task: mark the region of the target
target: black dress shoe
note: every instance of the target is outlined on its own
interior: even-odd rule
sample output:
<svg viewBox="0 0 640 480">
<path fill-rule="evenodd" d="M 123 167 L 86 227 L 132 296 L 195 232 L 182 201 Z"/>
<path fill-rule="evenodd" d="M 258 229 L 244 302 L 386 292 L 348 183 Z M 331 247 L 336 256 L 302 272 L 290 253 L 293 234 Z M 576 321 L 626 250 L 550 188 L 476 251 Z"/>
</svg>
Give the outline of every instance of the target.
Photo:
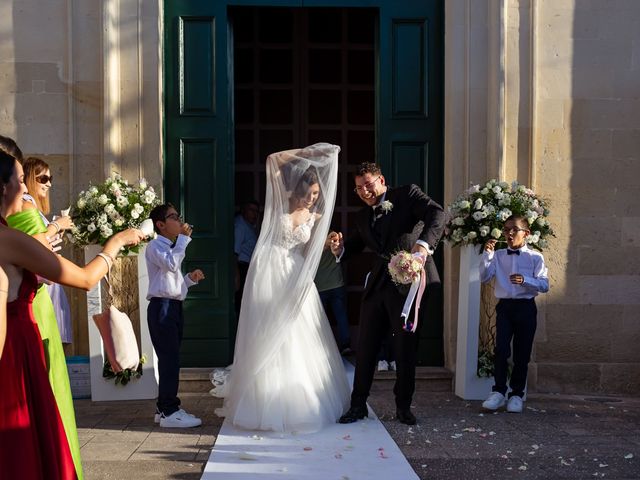
<svg viewBox="0 0 640 480">
<path fill-rule="evenodd" d="M 352 407 L 343 415 L 342 415 L 338 421 L 338 423 L 345 424 L 353 423 L 368 416 L 368 411 L 367 406 L 363 407 L 357 406 L 359 407 Z"/>
<path fill-rule="evenodd" d="M 417 421 L 415 416 L 413 415 L 409 409 L 396 409 L 396 417 L 399 422 L 408 425 L 415 425 Z"/>
</svg>

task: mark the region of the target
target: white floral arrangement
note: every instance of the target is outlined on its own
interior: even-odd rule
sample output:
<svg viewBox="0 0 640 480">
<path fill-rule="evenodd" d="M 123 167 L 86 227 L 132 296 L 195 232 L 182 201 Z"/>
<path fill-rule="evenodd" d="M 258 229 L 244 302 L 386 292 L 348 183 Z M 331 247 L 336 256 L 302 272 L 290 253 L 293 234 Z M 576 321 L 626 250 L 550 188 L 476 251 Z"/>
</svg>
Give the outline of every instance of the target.
<svg viewBox="0 0 640 480">
<path fill-rule="evenodd" d="M 483 185 L 473 185 L 457 198 L 448 208 L 448 220 L 445 230 L 444 238 L 453 246 L 464 245 L 482 245 L 489 239 L 504 240 L 502 229 L 506 219 L 512 215 L 521 215 L 528 220 L 531 233 L 525 240 L 530 247 L 540 251 L 548 246 L 548 237 L 554 234 L 547 218 L 550 212 L 547 201 L 539 197 L 529 188 L 514 181 L 510 183 L 492 179 Z"/>
<path fill-rule="evenodd" d="M 143 178 L 133 185 L 116 173 L 112 174 L 103 184 L 92 185 L 85 191 L 81 191 L 71 213 L 74 222 L 74 226 L 71 231 L 74 243 L 81 247 L 91 244 L 98 244 L 103 245 L 114 234 L 129 228 L 139 228 L 155 206 L 159 205 L 160 201 L 153 188 Z M 123 253 L 134 252 L 138 249 L 134 247 Z"/>
<path fill-rule="evenodd" d="M 392 256 L 388 264 L 388 271 L 393 282 L 398 285 L 406 285 L 411 284 L 418 279 L 423 268 L 423 263 L 420 259 L 420 257 L 406 251 L 400 251 Z"/>
<path fill-rule="evenodd" d="M 384 200 L 380 205 L 381 210 L 386 214 L 390 213 L 392 211 L 393 207 L 393 203 L 387 200 Z"/>
</svg>

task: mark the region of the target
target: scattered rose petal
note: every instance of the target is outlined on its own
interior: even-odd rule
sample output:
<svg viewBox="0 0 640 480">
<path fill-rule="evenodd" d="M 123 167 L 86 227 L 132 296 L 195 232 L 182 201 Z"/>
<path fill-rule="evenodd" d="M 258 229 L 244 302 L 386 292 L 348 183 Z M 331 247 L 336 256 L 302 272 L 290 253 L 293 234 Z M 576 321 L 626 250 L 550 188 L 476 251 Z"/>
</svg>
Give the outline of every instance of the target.
<svg viewBox="0 0 640 480">
<path fill-rule="evenodd" d="M 496 433 L 494 431 L 490 431 L 489 434 L 491 436 L 495 435 Z"/>
<path fill-rule="evenodd" d="M 608 467 L 608 464 L 602 463 L 600 463 L 599 466 L 600 468 L 604 468 Z"/>
<path fill-rule="evenodd" d="M 526 465 L 522 465 L 517 468 L 522 471 L 523 471 L 527 470 L 527 466 Z"/>
<path fill-rule="evenodd" d="M 629 453 L 625 455 L 624 458 L 626 459 L 630 459 L 634 458 L 634 455 L 631 453 Z"/>
<path fill-rule="evenodd" d="M 426 464 L 422 464 L 421 466 L 422 468 L 426 468 L 428 466 Z"/>
<path fill-rule="evenodd" d="M 341 453 L 337 453 L 333 456 L 337 459 L 342 459 L 343 457 Z"/>
<path fill-rule="evenodd" d="M 312 447 L 304 447 L 303 450 L 306 451 L 312 451 Z"/>
<path fill-rule="evenodd" d="M 566 466 L 570 466 L 571 464 L 565 460 L 563 459 L 561 459 L 560 464 Z"/>
<path fill-rule="evenodd" d="M 440 432 L 439 431 L 437 428 L 433 428 L 432 431 L 436 432 Z"/>
<path fill-rule="evenodd" d="M 427 439 L 426 441 L 425 439 L 425 443 L 429 444 L 433 443 L 431 441 Z"/>
<path fill-rule="evenodd" d="M 540 448 L 539 445 L 535 444 L 534 443 L 531 447 L 535 450 L 538 450 Z"/>
<path fill-rule="evenodd" d="M 345 440 L 351 440 L 351 436 L 349 434 L 347 435 L 346 435 L 343 437 L 341 437 Z"/>
<path fill-rule="evenodd" d="M 412 441 L 411 443 L 411 440 L 407 440 L 406 443 L 406 445 L 411 445 Z"/>
<path fill-rule="evenodd" d="M 500 457 L 506 459 L 508 459 L 508 456 L 506 454 L 502 454 Z"/>
<path fill-rule="evenodd" d="M 457 434 L 451 435 L 451 438 L 456 439 L 462 437 L 463 435 L 459 433 L 455 433 Z"/>
</svg>

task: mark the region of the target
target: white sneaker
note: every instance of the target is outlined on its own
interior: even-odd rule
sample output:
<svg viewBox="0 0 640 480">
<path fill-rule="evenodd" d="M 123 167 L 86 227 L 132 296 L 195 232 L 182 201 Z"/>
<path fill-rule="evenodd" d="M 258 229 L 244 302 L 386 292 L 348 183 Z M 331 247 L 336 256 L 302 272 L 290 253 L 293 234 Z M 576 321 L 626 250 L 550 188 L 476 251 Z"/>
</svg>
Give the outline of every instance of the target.
<svg viewBox="0 0 640 480">
<path fill-rule="evenodd" d="M 378 363 L 377 370 L 380 371 L 388 371 L 389 369 L 389 365 L 387 361 L 385 360 L 380 360 Z"/>
<path fill-rule="evenodd" d="M 506 400 L 504 395 L 498 392 L 493 391 L 489 396 L 483 403 L 482 406 L 485 409 L 494 411 L 502 407 L 506 404 Z"/>
<path fill-rule="evenodd" d="M 507 406 L 507 411 L 513 413 L 521 413 L 523 410 L 523 401 L 521 397 L 517 396 L 511 396 L 508 401 Z"/>
<path fill-rule="evenodd" d="M 396 371 L 396 363 L 395 361 L 391 361 L 390 363 L 389 361 L 389 370 L 394 371 Z"/>
<path fill-rule="evenodd" d="M 166 417 L 163 415 L 160 420 L 160 426 L 167 428 L 187 428 L 200 426 L 202 422 L 200 419 L 180 409 L 172 414 Z"/>
<path fill-rule="evenodd" d="M 154 416 L 154 423 L 160 423 L 160 421 L 162 417 L 162 413 L 157 410 Z M 183 410 L 182 408 L 178 410 L 184 415 L 186 415 L 191 417 L 196 418 L 195 415 L 187 413 L 184 409 Z"/>
</svg>

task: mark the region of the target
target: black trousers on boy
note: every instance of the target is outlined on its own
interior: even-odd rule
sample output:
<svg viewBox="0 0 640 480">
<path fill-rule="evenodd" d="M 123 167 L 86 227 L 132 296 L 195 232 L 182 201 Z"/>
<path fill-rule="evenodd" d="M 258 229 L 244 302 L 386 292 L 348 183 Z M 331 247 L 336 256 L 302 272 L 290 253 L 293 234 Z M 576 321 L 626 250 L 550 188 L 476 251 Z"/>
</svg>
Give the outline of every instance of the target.
<svg viewBox="0 0 640 480">
<path fill-rule="evenodd" d="M 155 297 L 150 300 L 147 310 L 147 319 L 152 343 L 158 358 L 159 388 L 157 407 L 158 411 L 168 417 L 180 408 L 180 400 L 177 396 L 179 383 L 179 354 L 183 333 L 183 326 L 184 322 L 182 306 L 182 301 Z"/>
<path fill-rule="evenodd" d="M 496 307 L 496 345 L 495 350 L 494 373 L 495 384 L 493 390 L 505 395 L 507 391 L 508 360 L 511 355 L 511 343 L 513 339 L 513 368 L 509 385 L 511 389 L 509 396 L 523 396 L 526 385 L 528 366 L 530 359 L 534 337 L 537 326 L 537 309 L 535 301 L 532 297 L 531 299 L 500 299 Z"/>
</svg>

